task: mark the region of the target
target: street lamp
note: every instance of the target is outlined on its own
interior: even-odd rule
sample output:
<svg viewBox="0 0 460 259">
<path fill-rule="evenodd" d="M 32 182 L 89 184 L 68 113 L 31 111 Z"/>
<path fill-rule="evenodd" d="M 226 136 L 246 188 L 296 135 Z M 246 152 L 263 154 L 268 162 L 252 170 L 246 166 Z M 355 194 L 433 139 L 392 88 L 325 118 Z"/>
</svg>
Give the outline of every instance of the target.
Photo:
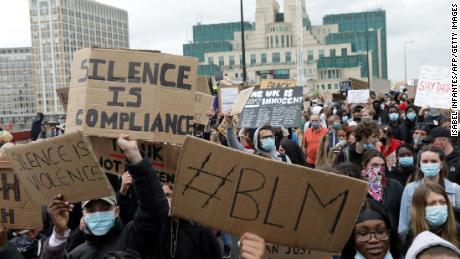
<svg viewBox="0 0 460 259">
<path fill-rule="evenodd" d="M 405 77 L 405 85 L 407 85 L 407 49 L 406 45 L 409 43 L 414 43 L 414 41 L 405 41 L 404 44 L 404 61 L 405 71 L 404 69 Z"/>
<path fill-rule="evenodd" d="M 241 35 L 242 53 L 242 63 L 243 83 L 246 84 L 247 78 L 246 66 L 245 47 L 245 43 L 244 24 L 243 3 L 243 0 L 240 0 L 240 4 L 241 22 Z"/>
</svg>

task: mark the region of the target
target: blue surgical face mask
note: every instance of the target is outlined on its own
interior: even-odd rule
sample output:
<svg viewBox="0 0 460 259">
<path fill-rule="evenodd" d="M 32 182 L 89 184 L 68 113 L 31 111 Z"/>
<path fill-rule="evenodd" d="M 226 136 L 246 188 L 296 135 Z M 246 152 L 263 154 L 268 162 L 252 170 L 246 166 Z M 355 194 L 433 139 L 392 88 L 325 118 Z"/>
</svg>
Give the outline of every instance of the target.
<svg viewBox="0 0 460 259">
<path fill-rule="evenodd" d="M 389 117 L 391 121 L 397 121 L 399 118 L 399 114 L 397 113 L 391 113 L 390 112 Z"/>
<path fill-rule="evenodd" d="M 349 116 L 342 116 L 342 122 L 347 122 L 349 118 L 347 117 Z"/>
<path fill-rule="evenodd" d="M 374 149 L 376 147 L 372 144 L 363 144 L 363 148 L 366 150 Z"/>
<path fill-rule="evenodd" d="M 108 233 L 115 223 L 115 216 L 114 211 L 106 211 L 102 212 L 98 212 L 90 213 L 86 214 L 84 218 L 85 220 L 86 225 L 91 232 L 93 234 L 96 236 L 100 236 L 104 235 Z"/>
<path fill-rule="evenodd" d="M 337 130 L 342 128 L 342 124 L 340 123 L 333 123 L 333 128 Z"/>
<path fill-rule="evenodd" d="M 318 130 L 320 128 L 321 124 L 318 122 L 311 122 L 311 127 L 316 130 Z"/>
<path fill-rule="evenodd" d="M 429 206 L 425 208 L 425 218 L 428 224 L 433 227 L 438 227 L 442 225 L 447 221 L 448 215 L 448 206 L 446 205 L 438 205 L 434 206 Z"/>
<path fill-rule="evenodd" d="M 417 137 L 413 137 L 413 141 L 415 145 L 422 145 L 423 143 L 423 139 L 419 136 L 415 136 Z"/>
<path fill-rule="evenodd" d="M 415 159 L 411 156 L 407 157 L 400 157 L 399 160 L 399 164 L 403 167 L 409 167 L 413 166 L 414 160 Z"/>
<path fill-rule="evenodd" d="M 441 164 L 439 163 L 422 163 L 420 167 L 421 171 L 423 172 L 424 176 L 433 177 L 438 175 L 440 171 L 441 167 Z"/>
<path fill-rule="evenodd" d="M 407 119 L 411 120 L 409 121 L 414 121 L 416 117 L 417 116 L 415 112 L 410 112 L 406 114 Z"/>
<path fill-rule="evenodd" d="M 269 137 L 261 140 L 261 147 L 264 151 L 269 152 L 275 149 L 275 139 L 273 137 Z"/>
</svg>

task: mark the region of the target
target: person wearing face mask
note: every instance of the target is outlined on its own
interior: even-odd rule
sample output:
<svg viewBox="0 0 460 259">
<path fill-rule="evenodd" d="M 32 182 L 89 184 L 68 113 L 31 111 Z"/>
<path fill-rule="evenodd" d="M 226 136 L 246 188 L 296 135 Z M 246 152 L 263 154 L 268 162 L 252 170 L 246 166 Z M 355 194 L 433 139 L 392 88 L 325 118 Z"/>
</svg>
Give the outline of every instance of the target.
<svg viewBox="0 0 460 259">
<path fill-rule="evenodd" d="M 415 155 L 412 146 L 405 144 L 401 144 L 396 151 L 397 159 L 396 166 L 392 167 L 390 173 L 388 177 L 396 180 L 400 182 L 402 186 L 406 186 L 409 182 L 413 180 L 414 176 L 413 172 L 415 171 L 415 161 L 414 157 Z"/>
<path fill-rule="evenodd" d="M 53 234 L 44 244 L 43 258 L 99 259 L 112 252 L 129 250 L 137 253 L 144 257 L 155 255 L 160 247 L 164 226 L 167 219 L 169 208 L 168 203 L 159 180 L 151 165 L 147 156 L 143 157 L 138 149 L 136 141 L 130 140 L 128 135 L 121 134 L 117 142 L 129 162 L 127 168 L 133 180 L 134 190 L 139 204 L 133 220 L 124 226 L 119 218 L 120 209 L 117 205 L 115 196 L 111 196 L 82 202 L 83 214 L 82 227 L 86 241 L 71 251 L 65 252 L 65 246 L 70 230 L 68 229 L 69 213 L 74 207 L 60 194 L 53 197 L 47 209 L 54 226 Z"/>
<path fill-rule="evenodd" d="M 431 130 L 430 126 L 426 124 L 420 123 L 415 125 L 414 131 L 412 135 L 413 143 L 413 145 L 412 145 L 416 154 L 417 154 L 424 144 L 423 140 L 427 137 Z"/>
<path fill-rule="evenodd" d="M 39 229 L 35 229 L 33 230 L 18 230 L 13 232 L 13 238 L 9 240 L 9 243 L 18 250 L 25 259 L 37 259 L 41 258 L 42 249 L 43 247 L 43 242 L 48 238 L 41 234 Z"/>
<path fill-rule="evenodd" d="M 306 155 L 307 166 L 311 168 L 315 168 L 315 165 L 318 148 L 321 138 L 328 133 L 327 128 L 323 128 L 320 122 L 320 115 L 313 114 L 310 118 L 311 127 L 306 132 L 304 136 L 303 145 L 303 150 Z"/>
<path fill-rule="evenodd" d="M 440 148 L 443 149 L 446 155 L 446 160 L 447 168 L 448 172 L 447 177 L 450 181 L 460 184 L 460 150 L 454 148 L 453 141 L 451 134 L 449 130 L 443 127 L 438 126 L 431 131 L 429 135 L 424 141 Z"/>
<path fill-rule="evenodd" d="M 447 193 L 441 185 L 428 182 L 418 187 L 414 192 L 412 201 L 410 227 L 406 238 L 405 247 L 405 251 L 411 246 L 414 238 L 421 233 L 425 231 L 429 231 L 458 247 L 460 243 L 459 242 L 454 212 Z"/>
<path fill-rule="evenodd" d="M 382 109 L 381 105 L 382 106 L 380 101 L 376 99 L 372 103 L 372 107 L 375 112 L 374 117 L 373 115 L 373 120 L 378 121 L 380 121 L 381 123 L 380 118 L 382 113 Z"/>
<path fill-rule="evenodd" d="M 415 181 L 408 184 L 404 189 L 403 196 L 402 196 L 400 213 L 398 231 L 402 239 L 405 239 L 405 236 L 408 231 L 409 227 L 411 206 L 414 192 L 421 184 L 428 183 L 436 183 L 442 186 L 447 194 L 449 200 L 454 207 L 460 207 L 460 186 L 457 184 L 452 182 L 445 178 L 447 174 L 446 162 L 446 158 L 443 150 L 437 147 L 429 145 L 423 148 L 420 152 L 417 161 L 418 161 Z"/>
<path fill-rule="evenodd" d="M 354 131 L 353 135 L 356 142 L 352 143 L 349 146 L 345 146 L 342 150 L 337 156 L 335 163 L 336 165 L 345 162 L 350 162 L 357 165 L 361 167 L 362 156 L 365 151 L 371 149 L 376 149 L 376 144 L 378 141 L 379 131 L 379 127 L 375 121 L 369 122 L 365 121 L 358 124 Z"/>
<path fill-rule="evenodd" d="M 381 144 L 380 149 L 384 156 L 386 158 L 395 152 L 396 150 L 403 142 L 394 138 L 392 128 L 388 125 L 384 125 L 386 126 L 381 127 L 379 132 L 380 132 L 379 140 Z M 394 166 L 393 164 L 390 166 Z"/>
<path fill-rule="evenodd" d="M 339 141 L 338 137 L 337 136 L 337 131 L 340 129 L 342 129 L 342 124 L 339 116 L 335 115 L 331 115 L 328 120 L 329 130 L 327 135 L 328 145 L 328 149 L 329 149 L 337 145 Z"/>
<path fill-rule="evenodd" d="M 401 140 L 407 143 L 413 144 L 413 141 L 411 133 L 413 132 L 417 122 L 417 111 L 415 107 L 416 106 L 409 105 L 405 111 L 405 119 L 401 121 L 401 125 L 399 126 L 399 130 L 401 133 Z"/>
<path fill-rule="evenodd" d="M 341 254 L 340 259 L 397 259 L 401 257 L 400 239 L 394 230 L 394 226 L 384 208 L 378 203 L 371 199 L 368 199 L 364 204 L 358 217 L 352 233 Z"/>
<path fill-rule="evenodd" d="M 391 128 L 393 133 L 393 137 L 398 140 L 402 140 L 401 132 L 399 130 L 400 124 L 400 119 L 399 110 L 398 106 L 392 106 L 388 108 L 388 120 L 389 118 L 388 124 Z"/>
<path fill-rule="evenodd" d="M 352 118 L 347 121 L 347 123 L 349 123 L 353 121 L 357 123 L 361 122 L 362 118 L 361 112 L 363 108 L 361 105 L 357 105 L 353 107 L 352 108 Z"/>
</svg>

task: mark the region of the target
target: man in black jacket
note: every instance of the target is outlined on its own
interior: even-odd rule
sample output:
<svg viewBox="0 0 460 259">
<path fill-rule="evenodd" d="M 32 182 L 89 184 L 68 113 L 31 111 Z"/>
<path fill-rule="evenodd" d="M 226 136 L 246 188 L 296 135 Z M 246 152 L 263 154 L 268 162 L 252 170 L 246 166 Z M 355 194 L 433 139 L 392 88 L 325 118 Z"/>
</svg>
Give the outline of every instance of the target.
<svg viewBox="0 0 460 259">
<path fill-rule="evenodd" d="M 107 254 L 119 251 L 133 251 L 145 258 L 151 258 L 158 252 L 163 234 L 163 230 L 168 214 L 169 207 L 160 182 L 153 170 L 147 157 L 142 158 L 137 146 L 137 142 L 129 139 L 128 135 L 122 133 L 117 142 L 131 164 L 127 165 L 128 170 L 132 176 L 134 189 L 138 198 L 138 206 L 134 219 L 124 227 L 119 218 L 119 208 L 116 204 L 115 196 L 83 202 L 84 225 L 83 230 L 86 241 L 66 254 L 65 244 L 70 231 L 66 227 L 72 207 L 62 195 L 55 196 L 49 205 L 48 210 L 55 227 L 52 235 L 45 245 L 43 258 L 95 259 L 102 258 Z"/>
</svg>

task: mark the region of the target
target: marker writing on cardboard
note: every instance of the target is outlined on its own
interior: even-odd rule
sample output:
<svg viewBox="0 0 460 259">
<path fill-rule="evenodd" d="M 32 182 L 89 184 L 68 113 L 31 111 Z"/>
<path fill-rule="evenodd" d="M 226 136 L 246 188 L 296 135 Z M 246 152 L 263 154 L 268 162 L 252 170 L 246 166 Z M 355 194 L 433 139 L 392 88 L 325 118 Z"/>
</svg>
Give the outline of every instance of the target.
<svg viewBox="0 0 460 259">
<path fill-rule="evenodd" d="M 19 181 L 15 175 L 10 175 L 10 178 L 13 178 L 13 181 L 11 183 L 8 179 L 8 175 L 10 174 L 3 173 L 1 173 L 1 186 L 0 190 L 2 194 L 2 200 L 9 201 L 13 198 L 15 202 L 16 201 L 19 202 L 21 201 L 21 197 Z M 10 192 L 14 193 L 13 194 L 13 197 L 12 196 L 11 198 Z"/>
</svg>

